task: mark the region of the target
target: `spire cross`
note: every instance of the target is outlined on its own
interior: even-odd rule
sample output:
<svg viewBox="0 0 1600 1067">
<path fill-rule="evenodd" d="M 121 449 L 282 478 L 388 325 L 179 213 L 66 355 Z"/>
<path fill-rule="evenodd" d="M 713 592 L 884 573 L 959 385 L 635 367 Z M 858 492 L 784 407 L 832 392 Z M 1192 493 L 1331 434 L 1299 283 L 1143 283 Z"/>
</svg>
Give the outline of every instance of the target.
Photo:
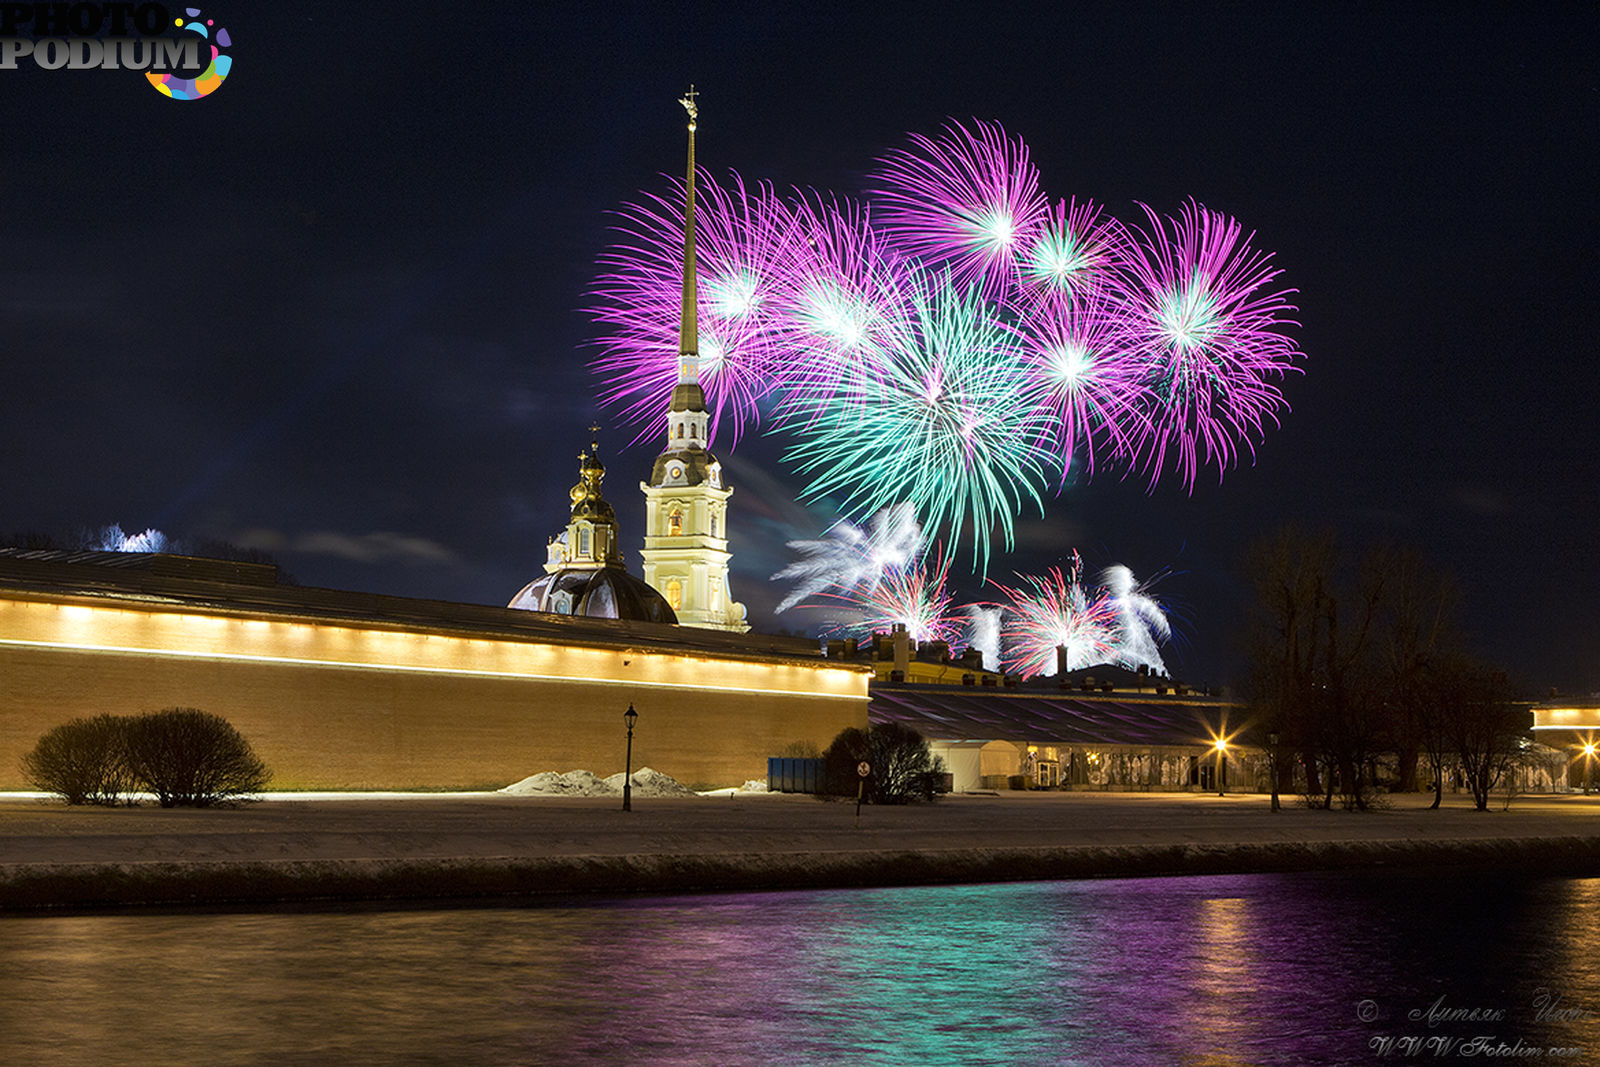
<svg viewBox="0 0 1600 1067">
<path fill-rule="evenodd" d="M 600 427 L 597 423 L 593 423 L 588 428 L 592 435 L 591 447 L 597 455 L 598 449 L 597 437 Z"/>
<path fill-rule="evenodd" d="M 698 117 L 698 111 L 696 99 L 698 94 L 692 83 L 690 89 L 679 101 L 684 107 L 688 113 L 692 128 Z"/>
</svg>

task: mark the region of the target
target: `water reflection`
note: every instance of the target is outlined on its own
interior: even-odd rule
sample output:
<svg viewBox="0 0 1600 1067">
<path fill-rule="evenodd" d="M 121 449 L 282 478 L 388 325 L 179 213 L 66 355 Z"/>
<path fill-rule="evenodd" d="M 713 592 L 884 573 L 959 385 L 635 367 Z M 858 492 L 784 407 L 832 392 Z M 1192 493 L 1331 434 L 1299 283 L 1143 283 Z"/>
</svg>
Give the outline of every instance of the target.
<svg viewBox="0 0 1600 1067">
<path fill-rule="evenodd" d="M 0 1051 L 13 1063 L 490 1063 L 1235 1064 L 1375 1062 L 1372 1041 L 1415 1033 L 1467 1039 L 1483 1027 L 1411 1018 L 1435 1003 L 1505 1009 L 1498 1033 L 1543 1045 L 1580 1047 L 1600 1061 L 1600 1004 L 1594 949 L 1600 945 L 1600 881 L 1433 876 L 1390 877 L 1304 874 L 670 898 L 524 910 L 31 918 L 0 920 Z M 1537 989 L 1555 1006 L 1545 1019 L 1534 1019 Z"/>
</svg>

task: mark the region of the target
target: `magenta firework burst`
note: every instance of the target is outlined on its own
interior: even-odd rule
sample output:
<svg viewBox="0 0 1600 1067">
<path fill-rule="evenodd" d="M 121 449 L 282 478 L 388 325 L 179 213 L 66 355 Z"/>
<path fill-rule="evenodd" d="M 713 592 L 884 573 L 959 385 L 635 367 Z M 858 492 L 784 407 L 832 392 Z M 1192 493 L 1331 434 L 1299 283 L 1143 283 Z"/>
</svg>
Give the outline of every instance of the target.
<svg viewBox="0 0 1600 1067">
<path fill-rule="evenodd" d="M 1254 250 L 1237 221 L 1190 201 L 1178 216 L 1165 218 L 1143 205 L 1150 229 L 1138 229 L 1127 262 L 1128 285 L 1124 312 L 1134 349 L 1147 366 L 1147 383 L 1154 402 L 1147 423 L 1135 429 L 1143 434 L 1139 458 L 1154 484 L 1170 461 L 1185 485 L 1192 488 L 1199 467 L 1215 463 L 1219 476 L 1237 461 L 1240 448 L 1250 451 L 1285 402 L 1278 384 L 1295 366 L 1300 353 L 1288 336 L 1291 291 L 1272 287 L 1280 271 L 1271 265 L 1271 254 Z"/>
<path fill-rule="evenodd" d="M 912 134 L 909 148 L 893 150 L 882 159 L 871 192 L 884 232 L 913 257 L 936 269 L 948 269 L 958 287 L 982 282 L 986 295 L 997 297 L 1017 284 L 1025 254 L 1037 248 L 1048 220 L 1049 205 L 1024 142 L 1007 134 L 998 123 L 974 121 L 970 128 L 952 120 L 936 139 Z"/>
<path fill-rule="evenodd" d="M 1023 377 L 1018 389 L 1027 406 L 1050 417 L 1041 423 L 1060 464 L 1063 485 L 1075 466 L 1092 476 L 1098 459 L 1129 461 L 1135 454 L 1137 442 L 1148 436 L 1146 425 L 1152 399 L 1145 362 L 1130 343 L 1125 319 L 1106 285 L 1085 284 L 1072 291 L 1056 291 L 1034 302 L 1020 320 Z"/>
<path fill-rule="evenodd" d="M 1021 290 L 1024 298 L 1034 300 L 1065 294 L 1070 297 L 1104 294 L 1108 285 L 1114 285 L 1125 260 L 1130 237 L 1123 225 L 1091 201 L 1080 203 L 1074 199 L 1056 203 L 1020 254 L 1019 269 Z"/>
<path fill-rule="evenodd" d="M 785 272 L 792 270 L 802 239 L 794 211 L 765 184 L 751 189 L 734 173 L 725 187 L 706 172 L 697 172 L 696 248 L 698 261 L 700 378 L 713 416 L 713 432 L 723 428 L 730 445 L 737 442 L 746 422 L 758 418 L 760 402 L 780 383 L 775 367 L 776 303 L 786 289 Z M 620 238 L 600 259 L 605 268 L 591 292 L 597 301 L 590 313 L 606 328 L 593 366 L 601 380 L 600 400 L 620 406 L 626 420 L 641 424 L 640 438 L 664 429 L 665 407 L 661 400 L 671 392 L 678 375 L 678 315 L 681 300 L 684 236 L 681 182 L 674 182 L 674 193 L 623 206 L 616 230 Z"/>
</svg>

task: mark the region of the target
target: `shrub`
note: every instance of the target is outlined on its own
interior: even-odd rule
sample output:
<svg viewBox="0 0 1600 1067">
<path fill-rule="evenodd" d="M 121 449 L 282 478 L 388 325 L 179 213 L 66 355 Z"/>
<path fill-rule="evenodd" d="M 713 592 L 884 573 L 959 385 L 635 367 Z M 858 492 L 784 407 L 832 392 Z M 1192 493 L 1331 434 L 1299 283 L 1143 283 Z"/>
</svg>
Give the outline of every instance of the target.
<svg viewBox="0 0 1600 1067">
<path fill-rule="evenodd" d="M 172 708 L 129 719 L 126 728 L 127 757 L 133 774 L 144 788 L 155 794 L 162 807 L 189 806 L 204 807 L 261 790 L 271 778 L 268 768 L 255 754 L 248 741 L 221 716 L 191 708 Z"/>
<path fill-rule="evenodd" d="M 835 738 L 824 755 L 824 791 L 839 796 L 855 796 L 860 780 L 856 766 L 864 760 L 871 765 L 871 774 L 865 781 L 864 799 L 876 804 L 901 804 L 916 800 L 932 800 L 943 768 L 942 761 L 932 757 L 925 739 L 915 729 L 893 722 L 870 726 L 866 731 L 848 727 Z"/>
<path fill-rule="evenodd" d="M 110 715 L 102 715 L 92 718 L 79 718 L 53 728 L 41 737 L 32 751 L 22 758 L 21 767 L 26 780 L 39 789 L 59 795 L 70 805 L 93 804 L 114 805 L 124 800 L 133 788 L 134 779 L 126 757 L 125 733 L 128 720 Z"/>
</svg>

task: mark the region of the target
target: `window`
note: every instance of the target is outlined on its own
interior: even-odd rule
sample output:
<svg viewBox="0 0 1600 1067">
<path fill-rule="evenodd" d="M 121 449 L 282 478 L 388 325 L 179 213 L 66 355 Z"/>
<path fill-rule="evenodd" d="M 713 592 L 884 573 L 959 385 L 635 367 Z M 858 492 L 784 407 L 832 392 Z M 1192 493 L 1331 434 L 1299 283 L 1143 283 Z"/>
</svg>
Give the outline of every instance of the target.
<svg viewBox="0 0 1600 1067">
<path fill-rule="evenodd" d="M 591 554 L 591 528 L 584 526 L 579 529 L 579 554 L 580 558 L 588 558 Z"/>
<path fill-rule="evenodd" d="M 676 611 L 680 608 L 682 596 L 682 582 L 677 579 L 671 579 L 666 583 L 665 596 L 670 606 Z"/>
<path fill-rule="evenodd" d="M 722 517 L 720 513 L 713 513 L 711 520 L 711 535 L 717 537 L 721 537 L 721 525 Z"/>
<path fill-rule="evenodd" d="M 689 435 L 691 439 L 697 439 L 697 427 L 691 423 L 690 428 L 690 433 Z"/>
<path fill-rule="evenodd" d="M 667 520 L 667 531 L 669 536 L 680 536 L 683 531 L 683 516 L 680 509 L 675 505 L 669 513 Z"/>
</svg>

